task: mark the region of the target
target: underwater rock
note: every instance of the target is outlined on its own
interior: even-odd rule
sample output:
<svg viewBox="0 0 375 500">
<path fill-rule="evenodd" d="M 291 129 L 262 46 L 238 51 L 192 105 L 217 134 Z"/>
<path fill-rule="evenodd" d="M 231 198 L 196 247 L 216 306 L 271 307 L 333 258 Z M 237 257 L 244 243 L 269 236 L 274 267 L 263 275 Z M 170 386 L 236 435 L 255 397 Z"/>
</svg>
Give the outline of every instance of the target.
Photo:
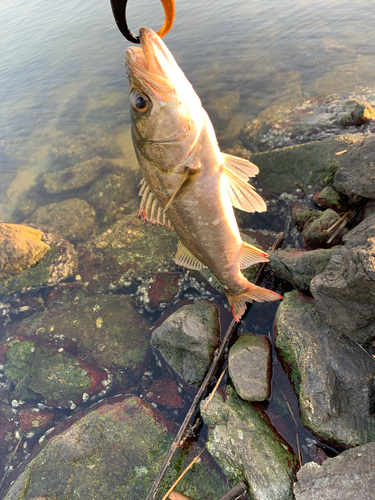
<svg viewBox="0 0 375 500">
<path fill-rule="evenodd" d="M 375 461 L 375 443 L 370 443 L 343 452 L 337 457 L 328 459 L 321 465 L 311 462 L 305 464 L 297 474 L 297 481 L 294 485 L 293 489 L 296 500 L 336 500 L 369 499 L 373 498 L 374 493 L 375 475 L 374 465 Z"/>
<path fill-rule="evenodd" d="M 349 147 L 347 152 L 343 157 L 340 165 L 335 175 L 334 183 L 337 190 L 347 194 L 354 194 L 368 198 L 375 199 L 375 161 L 374 157 L 375 143 L 375 137 L 370 136 Z"/>
<path fill-rule="evenodd" d="M 366 219 L 343 237 L 345 245 L 334 253 L 324 273 L 317 276 L 311 281 L 311 292 L 316 301 L 316 307 L 320 314 L 324 316 L 330 324 L 336 327 L 339 333 L 345 335 L 358 342 L 366 342 L 375 337 L 375 242 L 375 214 Z"/>
<path fill-rule="evenodd" d="M 182 269 L 174 263 L 178 239 L 176 233 L 165 227 L 154 226 L 137 219 L 137 213 L 133 212 L 115 223 L 111 228 L 86 245 L 78 247 L 80 265 L 79 272 L 84 282 L 88 282 L 88 290 L 94 294 L 118 290 L 130 286 L 159 272 L 167 273 Z"/>
<path fill-rule="evenodd" d="M 229 373 L 236 391 L 241 398 L 248 401 L 264 401 L 270 397 L 270 383 L 272 371 L 271 346 L 268 338 L 262 335 L 242 334 L 229 351 L 228 362 L 228 367 Z"/>
<path fill-rule="evenodd" d="M 302 423 L 321 439 L 327 442 L 334 442 L 341 448 L 367 443 L 375 439 L 375 424 L 373 416 L 374 406 L 373 395 L 375 383 L 375 363 L 363 350 L 344 337 L 338 337 L 338 331 L 333 328 L 318 314 L 313 300 L 294 291 L 285 294 L 277 312 L 276 319 L 277 334 L 276 347 L 284 367 L 287 371 L 299 399 Z"/>
<path fill-rule="evenodd" d="M 86 361 L 71 354 L 65 347 L 64 343 L 57 339 L 53 342 L 33 338 L 29 340 L 21 337 L 8 337 L 8 339 L 0 345 L 1 362 L 4 366 L 4 375 L 10 381 L 17 382 L 11 396 L 17 400 L 23 401 L 44 399 L 48 406 L 67 408 L 73 408 L 82 401 L 82 397 L 85 392 L 90 396 L 96 395 L 103 391 L 103 387 L 109 386 L 107 373 L 102 369 L 97 367 Z"/>
<path fill-rule="evenodd" d="M 183 408 L 185 405 L 183 400 L 179 392 L 179 387 L 176 381 L 172 379 L 162 375 L 159 379 L 154 380 L 152 384 L 142 396 L 144 398 L 149 402 L 152 402 L 156 404 L 173 408 Z"/>
<path fill-rule="evenodd" d="M 333 182 L 334 176 L 338 168 L 341 164 L 343 155 L 334 154 L 346 149 L 351 145 L 362 139 L 362 135 L 354 135 L 346 134 L 332 137 L 317 141 L 299 145 L 291 146 L 251 155 L 250 160 L 259 167 L 260 172 L 254 179 L 254 185 L 258 188 L 262 188 L 261 194 L 267 199 L 271 199 L 285 192 L 293 194 L 296 190 L 295 182 L 304 187 L 310 186 L 316 189 L 322 188 Z"/>
<path fill-rule="evenodd" d="M 110 404 L 100 404 L 62 433 L 49 439 L 47 443 L 37 456 L 33 458 L 5 496 L 5 500 L 17 500 L 42 496 L 57 499 L 74 498 L 78 500 L 118 500 L 141 499 L 146 497 L 174 437 L 168 430 L 168 423 L 162 415 L 137 397 L 124 398 L 115 397 Z M 189 472 L 177 486 L 177 490 L 193 498 L 204 498 L 208 500 L 215 500 L 225 493 L 225 486 L 218 472 L 214 470 L 209 458 L 202 455 L 200 464 L 195 466 L 193 471 Z M 159 499 L 177 478 L 181 472 L 199 451 L 199 447 L 195 446 L 178 462 L 172 461 L 158 495 Z"/>
<path fill-rule="evenodd" d="M 348 208 L 348 198 L 344 195 L 335 190 L 332 186 L 326 186 L 319 192 L 315 193 L 313 197 L 313 201 L 319 205 L 325 208 L 329 208 L 337 212 L 345 212 Z"/>
<path fill-rule="evenodd" d="M 292 486 L 297 465 L 297 460 L 284 441 L 271 426 L 263 415 L 257 412 L 251 404 L 241 400 L 232 388 L 227 388 L 224 397 L 216 393 L 206 410 L 202 412 L 202 416 L 208 428 L 208 440 L 206 444 L 207 448 L 231 481 L 245 480 L 249 487 L 248 496 L 256 500 L 292 500 Z M 205 404 L 205 399 L 201 404 L 202 409 Z"/>
<path fill-rule="evenodd" d="M 39 207 L 25 222 L 34 224 L 47 226 L 58 232 L 69 241 L 73 243 L 86 240 L 94 236 L 97 230 L 97 223 L 95 211 L 86 201 L 76 198 L 72 198 L 59 203 L 53 203 Z"/>
<path fill-rule="evenodd" d="M 96 297 L 85 297 L 81 290 L 68 289 L 55 292 L 48 309 L 41 312 L 36 312 L 32 316 L 7 327 L 8 335 L 21 335 L 25 337 L 37 334 L 45 339 L 62 337 L 74 339 L 79 356 L 96 366 L 109 370 L 113 376 L 113 383 L 116 387 L 127 389 L 134 386 L 142 375 L 147 357 L 150 334 L 149 329 L 151 325 L 147 319 L 136 310 L 129 296 L 119 295 L 103 295 Z"/>
<path fill-rule="evenodd" d="M 282 250 L 270 251 L 270 266 L 274 273 L 278 276 L 289 281 L 294 286 L 302 291 L 308 292 L 310 289 L 310 281 L 316 276 L 324 272 L 332 255 L 339 249 L 335 247 L 331 249 L 319 249 L 307 251 L 303 249 L 287 248 Z"/>
<path fill-rule="evenodd" d="M 86 186 L 95 180 L 106 171 L 111 170 L 116 166 L 111 161 L 97 157 L 78 163 L 73 166 L 56 172 L 48 173 L 43 176 L 45 190 L 51 194 L 55 194 L 77 189 Z"/>
<path fill-rule="evenodd" d="M 336 114 L 336 116 L 333 122 L 334 125 L 347 126 L 354 125 L 358 126 L 363 124 L 372 119 L 375 119 L 375 111 L 371 105 L 367 102 L 359 101 L 355 99 L 350 99 L 343 102 L 341 108 Z"/>
<path fill-rule="evenodd" d="M 0 282 L 0 295 L 4 296 L 16 293 L 14 292 L 37 290 L 53 286 L 61 281 L 70 277 L 77 271 L 77 255 L 72 244 L 63 239 L 59 234 L 43 226 L 35 226 L 31 231 L 37 231 L 38 239 L 40 232 L 42 235 L 44 248 L 50 248 L 44 256 L 38 263 L 36 260 L 33 266 L 27 268 L 12 278 Z M 3 314 L 7 315 L 12 305 L 17 307 L 17 303 L 21 300 L 16 296 L 13 301 L 4 297 L 4 305 Z M 24 305 L 20 304 L 19 307 L 29 307 L 29 305 Z M 17 266 L 17 260 L 12 265 Z M 32 259 L 31 254 L 28 258 Z"/>
<path fill-rule="evenodd" d="M 136 301 L 139 306 L 145 308 L 147 311 L 152 312 L 159 310 L 163 310 L 171 304 L 181 293 L 181 274 L 175 273 L 157 273 L 146 281 L 145 283 L 138 288 Z"/>
<path fill-rule="evenodd" d="M 26 436 L 30 433 L 33 433 L 33 435 L 38 436 L 44 433 L 48 429 L 52 427 L 54 422 L 55 416 L 55 410 L 47 408 L 36 408 L 33 404 L 28 404 L 20 407 L 18 410 L 19 430 L 22 435 Z"/>
<path fill-rule="evenodd" d="M 42 258 L 49 252 L 50 248 L 43 240 L 43 232 L 37 229 L 21 225 L 9 224 L 0 223 L 0 282 L 11 279 L 26 270 L 37 265 Z"/>
<path fill-rule="evenodd" d="M 165 360 L 175 369 L 184 380 L 190 384 L 199 386 L 205 376 L 213 357 L 215 349 L 220 344 L 219 333 L 220 335 L 219 312 L 215 305 L 204 300 L 198 300 L 192 304 L 184 306 L 174 312 L 157 328 L 152 332 L 151 344 L 160 351 Z"/>
</svg>

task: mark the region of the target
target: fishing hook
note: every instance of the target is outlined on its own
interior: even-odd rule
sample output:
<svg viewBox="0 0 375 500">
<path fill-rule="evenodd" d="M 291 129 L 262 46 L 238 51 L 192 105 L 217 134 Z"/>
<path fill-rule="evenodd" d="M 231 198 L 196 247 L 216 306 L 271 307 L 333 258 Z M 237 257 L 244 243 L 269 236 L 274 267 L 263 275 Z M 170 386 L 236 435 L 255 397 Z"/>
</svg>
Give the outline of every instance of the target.
<svg viewBox="0 0 375 500">
<path fill-rule="evenodd" d="M 126 16 L 126 8 L 128 0 L 111 0 L 111 4 L 114 17 L 117 25 L 119 29 L 125 38 L 129 41 L 140 45 L 140 39 L 136 34 L 132 33 L 128 26 Z M 174 0 L 161 0 L 164 10 L 165 14 L 165 18 L 162 28 L 156 33 L 162 38 L 171 28 L 173 24 L 174 19 L 175 9 Z"/>
</svg>

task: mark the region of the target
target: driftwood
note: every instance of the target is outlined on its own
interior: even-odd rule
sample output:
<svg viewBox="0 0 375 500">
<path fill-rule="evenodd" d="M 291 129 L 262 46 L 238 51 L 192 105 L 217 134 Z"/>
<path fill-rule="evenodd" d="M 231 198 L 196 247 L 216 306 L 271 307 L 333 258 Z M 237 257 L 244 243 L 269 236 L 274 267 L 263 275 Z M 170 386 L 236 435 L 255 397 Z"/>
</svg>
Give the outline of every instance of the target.
<svg viewBox="0 0 375 500">
<path fill-rule="evenodd" d="M 221 496 L 220 500 L 233 500 L 246 493 L 248 488 L 247 488 L 246 484 L 242 481 L 239 483 L 228 492 L 222 497 Z"/>
<path fill-rule="evenodd" d="M 204 380 L 203 381 L 183 422 L 174 440 L 168 453 L 165 458 L 157 476 L 147 496 L 146 500 L 153 500 L 164 476 L 166 471 L 172 460 L 177 450 L 181 447 L 184 442 L 186 433 L 190 422 L 217 368 L 219 362 L 225 351 L 227 345 L 234 332 L 240 325 L 241 321 L 237 322 L 233 319 L 223 339 L 219 348 L 215 351 L 214 358 Z M 280 232 L 272 247 L 272 251 L 276 249 L 281 245 L 283 237 L 283 232 Z M 258 284 L 264 269 L 267 263 L 263 263 L 259 271 L 254 284 Z M 223 500 L 234 498 L 224 496 Z"/>
</svg>

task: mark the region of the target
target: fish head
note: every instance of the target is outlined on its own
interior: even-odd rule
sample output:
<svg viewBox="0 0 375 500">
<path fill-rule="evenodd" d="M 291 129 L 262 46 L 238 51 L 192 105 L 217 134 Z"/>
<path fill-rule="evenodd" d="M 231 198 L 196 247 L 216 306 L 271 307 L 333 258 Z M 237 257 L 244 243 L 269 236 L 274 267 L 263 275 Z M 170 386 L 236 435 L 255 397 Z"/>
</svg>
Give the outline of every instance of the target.
<svg viewBox="0 0 375 500">
<path fill-rule="evenodd" d="M 203 124 L 203 116 L 204 112 L 199 98 L 167 47 L 158 35 L 151 29 L 142 26 L 140 30 L 140 37 L 141 46 L 128 48 L 125 55 L 127 76 L 129 82 L 133 141 L 137 156 L 141 155 L 159 169 L 167 172 L 171 170 L 190 156 L 198 140 Z"/>
</svg>

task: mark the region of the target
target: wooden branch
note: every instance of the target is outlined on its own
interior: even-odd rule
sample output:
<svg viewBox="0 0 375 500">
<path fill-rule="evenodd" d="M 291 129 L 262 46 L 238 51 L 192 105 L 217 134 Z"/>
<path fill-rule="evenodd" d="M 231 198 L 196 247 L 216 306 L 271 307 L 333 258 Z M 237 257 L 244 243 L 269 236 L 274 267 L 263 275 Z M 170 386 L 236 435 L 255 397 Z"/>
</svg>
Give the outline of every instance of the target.
<svg viewBox="0 0 375 500">
<path fill-rule="evenodd" d="M 228 365 L 227 365 L 220 376 L 214 388 L 209 397 L 208 397 L 206 402 L 205 405 L 201 411 L 205 411 L 210 403 L 216 392 L 226 372 L 228 368 Z"/>
<path fill-rule="evenodd" d="M 248 488 L 247 488 L 246 484 L 242 481 L 239 483 L 228 492 L 222 497 L 218 500 L 231 500 L 235 499 L 241 495 L 245 494 L 246 493 Z"/>
</svg>

